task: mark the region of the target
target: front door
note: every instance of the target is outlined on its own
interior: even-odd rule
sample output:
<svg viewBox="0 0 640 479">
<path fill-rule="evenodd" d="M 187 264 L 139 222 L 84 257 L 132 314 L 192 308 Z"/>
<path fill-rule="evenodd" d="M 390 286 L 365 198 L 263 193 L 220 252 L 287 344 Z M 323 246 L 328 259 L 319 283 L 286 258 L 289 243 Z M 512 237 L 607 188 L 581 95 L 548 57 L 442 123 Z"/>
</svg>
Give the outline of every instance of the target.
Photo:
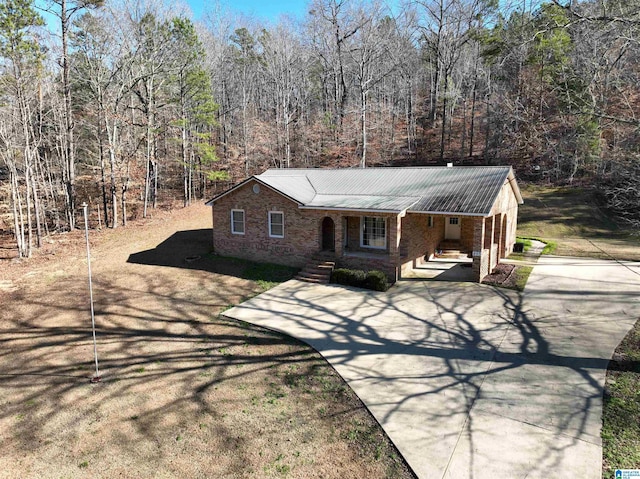
<svg viewBox="0 0 640 479">
<path fill-rule="evenodd" d="M 460 240 L 461 236 L 461 222 L 459 217 L 445 217 L 445 239 L 454 240 Z"/>
<path fill-rule="evenodd" d="M 325 217 L 322 222 L 322 251 L 335 251 L 335 225 L 333 220 L 329 217 Z"/>
</svg>

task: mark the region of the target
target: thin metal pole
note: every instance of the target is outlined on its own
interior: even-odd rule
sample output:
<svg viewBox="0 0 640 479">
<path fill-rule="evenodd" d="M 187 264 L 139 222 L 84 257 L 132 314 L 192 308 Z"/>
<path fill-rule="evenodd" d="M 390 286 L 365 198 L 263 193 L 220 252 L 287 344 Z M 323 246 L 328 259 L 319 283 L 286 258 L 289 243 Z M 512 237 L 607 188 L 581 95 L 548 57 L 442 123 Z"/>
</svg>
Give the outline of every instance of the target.
<svg viewBox="0 0 640 479">
<path fill-rule="evenodd" d="M 91 382 L 99 382 L 101 379 L 99 373 L 98 362 L 97 347 L 95 325 L 94 304 L 93 300 L 92 281 L 90 250 L 88 231 L 87 203 L 86 202 L 82 204 L 84 214 L 85 230 L 86 244 L 87 254 L 88 274 L 90 298 L 90 305 L 92 326 L 93 342 L 94 347 L 95 369 L 96 370 L 95 375 L 91 380 Z"/>
</svg>

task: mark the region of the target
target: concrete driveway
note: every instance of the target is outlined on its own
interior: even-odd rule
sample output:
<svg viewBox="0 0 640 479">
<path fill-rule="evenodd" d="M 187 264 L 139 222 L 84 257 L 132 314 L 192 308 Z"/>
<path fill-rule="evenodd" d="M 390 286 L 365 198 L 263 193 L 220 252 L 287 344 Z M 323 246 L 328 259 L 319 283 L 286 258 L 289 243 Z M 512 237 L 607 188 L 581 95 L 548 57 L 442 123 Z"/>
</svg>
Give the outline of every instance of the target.
<svg viewBox="0 0 640 479">
<path fill-rule="evenodd" d="M 525 478 L 563 476 L 600 479 L 602 394 L 607 363 L 618 343 L 640 316 L 640 263 L 625 264 L 589 259 L 541 257 L 523 294 L 469 283 L 402 281 L 385 294 L 330 285 L 318 286 L 292 280 L 230 310 L 224 315 L 286 333 L 311 345 L 329 361 L 364 402 L 420 478 Z"/>
</svg>

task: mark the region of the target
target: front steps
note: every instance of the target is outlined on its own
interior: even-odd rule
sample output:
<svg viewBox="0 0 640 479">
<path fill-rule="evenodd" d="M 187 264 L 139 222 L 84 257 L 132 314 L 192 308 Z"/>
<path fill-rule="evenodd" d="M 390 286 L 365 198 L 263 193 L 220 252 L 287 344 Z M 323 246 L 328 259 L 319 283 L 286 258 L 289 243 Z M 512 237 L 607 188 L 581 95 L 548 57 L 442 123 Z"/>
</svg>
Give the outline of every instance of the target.
<svg viewBox="0 0 640 479">
<path fill-rule="evenodd" d="M 335 259 L 332 255 L 326 254 L 316 254 L 312 258 L 298 274 L 295 278 L 296 279 L 310 283 L 325 284 L 329 283 L 331 279 L 331 274 L 335 266 Z"/>
<path fill-rule="evenodd" d="M 463 252 L 461 244 L 459 241 L 451 240 L 443 240 L 439 245 L 435 255 L 436 258 L 461 259 L 468 258 L 468 254 L 464 251 Z"/>
</svg>

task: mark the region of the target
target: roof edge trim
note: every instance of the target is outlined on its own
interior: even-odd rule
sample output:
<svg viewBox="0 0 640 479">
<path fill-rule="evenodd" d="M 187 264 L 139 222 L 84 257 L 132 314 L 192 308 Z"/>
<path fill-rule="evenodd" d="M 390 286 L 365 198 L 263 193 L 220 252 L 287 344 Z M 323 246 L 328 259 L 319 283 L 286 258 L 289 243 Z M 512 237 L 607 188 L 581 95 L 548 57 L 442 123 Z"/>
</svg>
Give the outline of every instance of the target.
<svg viewBox="0 0 640 479">
<path fill-rule="evenodd" d="M 265 187 L 301 206 L 302 203 L 270 185 L 266 183 L 257 176 L 254 175 L 246 179 L 224 192 L 213 198 L 205 203 L 206 206 L 213 206 L 216 201 L 227 195 L 240 188 L 249 182 L 249 181 L 254 180 Z"/>
<path fill-rule="evenodd" d="M 400 214 L 406 211 L 406 209 L 400 210 L 369 209 L 338 207 L 316 206 L 307 206 L 301 205 L 298 209 L 313 210 L 341 211 L 349 211 L 363 213 L 383 213 Z"/>
<path fill-rule="evenodd" d="M 510 167 L 509 173 L 507 177 L 516 197 L 518 204 L 524 204 L 524 200 L 522 195 L 513 170 L 513 167 Z"/>
<path fill-rule="evenodd" d="M 480 213 L 465 213 L 461 212 L 433 211 L 413 211 L 409 208 L 406 213 L 416 214 L 429 215 L 442 215 L 453 216 L 476 217 L 486 217 L 490 214 Z"/>
</svg>

